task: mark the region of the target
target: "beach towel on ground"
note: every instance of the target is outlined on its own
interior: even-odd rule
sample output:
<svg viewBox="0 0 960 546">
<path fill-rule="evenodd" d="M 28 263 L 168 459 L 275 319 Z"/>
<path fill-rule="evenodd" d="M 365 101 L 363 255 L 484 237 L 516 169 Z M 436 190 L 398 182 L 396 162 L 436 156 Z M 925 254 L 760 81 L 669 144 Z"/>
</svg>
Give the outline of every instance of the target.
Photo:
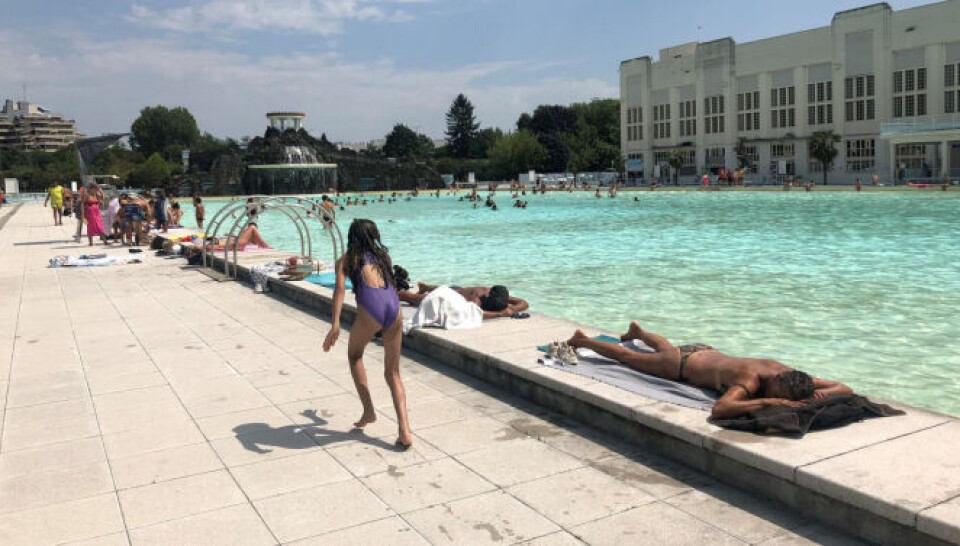
<svg viewBox="0 0 960 546">
<path fill-rule="evenodd" d="M 649 398 L 690 408 L 709 411 L 718 397 L 718 393 L 712 390 L 699 388 L 683 383 L 658 377 L 634 370 L 616 361 L 603 357 L 589 349 L 580 348 L 576 351 L 580 362 L 576 365 L 568 365 L 545 355 L 538 360 L 542 363 L 572 373 L 597 380 Z M 620 344 L 632 350 L 651 353 L 656 351 L 639 340 L 632 340 Z M 618 339 L 607 336 L 596 336 L 597 340 L 619 343 Z M 546 351 L 547 346 L 540 346 L 540 351 Z"/>
<path fill-rule="evenodd" d="M 58 256 L 49 260 L 49 267 L 79 267 L 106 266 L 120 264 L 133 264 L 142 263 L 142 259 L 136 258 L 111 256 L 101 257 L 82 257 L 77 258 L 70 256 Z"/>
<path fill-rule="evenodd" d="M 437 327 L 447 329 L 465 329 L 478 328 L 482 325 L 483 312 L 478 306 L 468 301 L 457 292 L 446 286 L 440 286 L 429 293 L 422 301 L 412 317 L 404 321 L 404 334 L 415 328 L 430 327 Z"/>
<path fill-rule="evenodd" d="M 332 270 L 308 276 L 304 279 L 308 282 L 322 286 L 327 288 L 334 289 L 336 285 L 336 274 Z M 345 285 L 347 290 L 352 290 L 352 284 L 350 279 L 346 279 Z"/>
<path fill-rule="evenodd" d="M 281 272 L 285 270 L 287 266 L 285 262 L 279 261 L 269 263 L 255 266 L 251 268 L 251 277 L 256 290 L 265 291 L 268 286 L 267 278 L 279 278 Z"/>
<path fill-rule="evenodd" d="M 710 423 L 721 427 L 744 431 L 772 434 L 794 434 L 801 437 L 809 431 L 843 426 L 870 417 L 902 416 L 904 412 L 883 404 L 873 402 L 865 397 L 854 394 L 841 394 L 818 400 L 811 400 L 807 405 L 797 408 L 781 406 L 770 406 L 733 419 L 707 419 Z"/>
</svg>

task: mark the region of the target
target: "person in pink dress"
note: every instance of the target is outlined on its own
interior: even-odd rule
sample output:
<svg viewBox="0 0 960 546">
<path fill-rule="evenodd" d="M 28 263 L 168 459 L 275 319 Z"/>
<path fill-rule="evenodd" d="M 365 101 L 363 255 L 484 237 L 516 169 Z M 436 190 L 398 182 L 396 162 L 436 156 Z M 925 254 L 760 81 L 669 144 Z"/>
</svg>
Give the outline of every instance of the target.
<svg viewBox="0 0 960 546">
<path fill-rule="evenodd" d="M 87 225 L 87 232 L 89 245 L 93 246 L 93 236 L 99 236 L 104 244 L 108 244 L 106 238 L 100 206 L 104 198 L 104 194 L 97 184 L 92 183 L 84 196 L 84 215 Z"/>
</svg>

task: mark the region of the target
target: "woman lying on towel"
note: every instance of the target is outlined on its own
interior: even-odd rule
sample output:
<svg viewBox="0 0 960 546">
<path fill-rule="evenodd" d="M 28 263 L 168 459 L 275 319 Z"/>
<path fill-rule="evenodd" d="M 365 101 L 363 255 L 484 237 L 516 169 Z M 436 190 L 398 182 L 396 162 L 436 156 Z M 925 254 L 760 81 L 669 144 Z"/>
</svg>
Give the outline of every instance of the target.
<svg viewBox="0 0 960 546">
<path fill-rule="evenodd" d="M 247 246 L 254 245 L 259 248 L 270 248 L 260 234 L 256 223 L 251 222 L 243 229 L 238 237 L 228 236 L 225 241 L 219 241 L 215 240 L 208 244 L 207 250 L 210 251 L 225 250 L 223 249 L 241 251 L 245 250 Z"/>
<path fill-rule="evenodd" d="M 852 389 L 844 384 L 814 377 L 773 360 L 729 356 L 708 345 L 694 344 L 676 347 L 663 337 L 642 329 L 637 322 L 632 322 L 627 332 L 620 338 L 624 341 L 640 339 L 657 352 L 643 353 L 631 350 L 620 345 L 591 339 L 578 329 L 567 342 L 570 346 L 588 348 L 603 356 L 617 361 L 643 373 L 687 383 L 694 386 L 717 390 L 722 394 L 713 407 L 711 417 L 715 419 L 729 419 L 770 406 L 801 407 L 810 398 L 824 398 L 833 394 L 852 393 Z"/>
</svg>

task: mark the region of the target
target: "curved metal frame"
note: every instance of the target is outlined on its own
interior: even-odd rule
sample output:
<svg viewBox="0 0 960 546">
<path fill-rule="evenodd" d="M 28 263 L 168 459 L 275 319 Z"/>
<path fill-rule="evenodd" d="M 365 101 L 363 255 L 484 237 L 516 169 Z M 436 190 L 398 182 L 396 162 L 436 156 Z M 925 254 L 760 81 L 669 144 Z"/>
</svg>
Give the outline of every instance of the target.
<svg viewBox="0 0 960 546">
<path fill-rule="evenodd" d="M 331 238 L 334 262 L 344 253 L 344 245 L 342 233 L 333 216 L 318 203 L 309 199 L 293 196 L 252 195 L 234 197 L 222 208 L 215 213 L 208 224 L 209 230 L 204 233 L 204 243 L 202 249 L 203 266 L 208 266 L 207 238 L 216 237 L 224 225 L 230 225 L 229 231 L 223 236 L 226 242 L 232 237 L 236 240 L 242 230 L 251 220 L 247 201 L 253 197 L 258 214 L 263 211 L 277 210 L 288 217 L 297 229 L 300 241 L 301 255 L 313 258 L 313 241 L 306 219 L 311 214 L 315 215 L 322 227 L 322 232 Z M 224 242 L 224 274 L 236 278 L 238 270 L 238 251 L 235 243 L 233 248 L 232 273 L 231 272 L 230 247 Z M 300 211 L 308 213 L 302 217 Z"/>
</svg>

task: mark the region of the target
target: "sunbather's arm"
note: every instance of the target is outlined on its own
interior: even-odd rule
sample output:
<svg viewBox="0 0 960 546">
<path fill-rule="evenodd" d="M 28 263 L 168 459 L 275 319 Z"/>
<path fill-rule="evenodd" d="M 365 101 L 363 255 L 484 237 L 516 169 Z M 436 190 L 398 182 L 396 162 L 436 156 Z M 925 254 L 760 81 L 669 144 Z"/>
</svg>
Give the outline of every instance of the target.
<svg viewBox="0 0 960 546">
<path fill-rule="evenodd" d="M 529 303 L 525 300 L 520 298 L 510 297 L 508 299 L 508 310 L 510 310 L 510 315 L 519 312 L 526 311 L 529 307 Z"/>
<path fill-rule="evenodd" d="M 813 396 L 814 398 L 821 399 L 834 394 L 849 394 L 853 392 L 853 389 L 843 383 L 827 380 L 815 377 L 813 379 L 815 390 Z"/>
<path fill-rule="evenodd" d="M 334 291 L 333 306 L 333 314 L 331 328 L 326 337 L 323 344 L 323 351 L 328 352 L 332 346 L 336 343 L 340 332 L 340 320 L 345 290 L 345 277 L 343 259 L 342 257 L 336 264 L 336 283 Z"/>
<path fill-rule="evenodd" d="M 807 402 L 775 398 L 752 398 L 744 386 L 735 385 L 730 387 L 724 395 L 720 397 L 714 405 L 710 416 L 715 419 L 731 419 L 770 406 L 802 407 Z"/>
</svg>

